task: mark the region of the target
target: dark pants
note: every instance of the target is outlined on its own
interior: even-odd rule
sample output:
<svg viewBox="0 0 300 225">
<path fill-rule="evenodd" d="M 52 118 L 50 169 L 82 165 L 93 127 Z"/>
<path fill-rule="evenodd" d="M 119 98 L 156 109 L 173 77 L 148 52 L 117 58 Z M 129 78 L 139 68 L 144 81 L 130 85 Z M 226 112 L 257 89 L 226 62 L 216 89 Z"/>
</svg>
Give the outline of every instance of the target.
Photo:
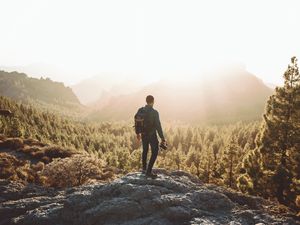
<svg viewBox="0 0 300 225">
<path fill-rule="evenodd" d="M 148 169 L 147 170 L 147 172 L 150 173 L 157 157 L 159 148 L 159 144 L 156 133 L 150 136 L 146 135 L 142 135 L 142 143 L 143 147 L 142 160 L 142 165 L 144 170 Z M 149 144 L 150 144 L 151 150 L 151 157 L 149 163 L 147 168 L 147 156 L 149 148 Z"/>
</svg>

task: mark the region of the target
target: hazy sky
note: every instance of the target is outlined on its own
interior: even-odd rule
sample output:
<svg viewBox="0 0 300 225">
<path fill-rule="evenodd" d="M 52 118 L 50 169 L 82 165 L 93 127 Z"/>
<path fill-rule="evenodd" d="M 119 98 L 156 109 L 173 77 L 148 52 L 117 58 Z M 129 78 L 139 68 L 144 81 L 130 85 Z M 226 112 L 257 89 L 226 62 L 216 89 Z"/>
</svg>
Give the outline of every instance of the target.
<svg viewBox="0 0 300 225">
<path fill-rule="evenodd" d="M 249 71 L 260 77 L 266 82 L 279 84 L 283 73 L 293 55 L 300 57 L 300 0 L 226 0 L 166 1 L 162 0 L 136 1 L 118 0 L 96 1 L 86 0 L 79 1 L 73 0 L 0 0 L 0 66 L 26 66 L 39 67 L 45 70 L 44 74 L 67 83 L 71 84 L 101 72 L 113 71 L 138 72 L 145 75 L 145 79 L 151 80 L 151 75 L 165 72 L 172 73 L 172 71 L 194 73 L 218 64 L 237 62 L 244 63 Z"/>
</svg>

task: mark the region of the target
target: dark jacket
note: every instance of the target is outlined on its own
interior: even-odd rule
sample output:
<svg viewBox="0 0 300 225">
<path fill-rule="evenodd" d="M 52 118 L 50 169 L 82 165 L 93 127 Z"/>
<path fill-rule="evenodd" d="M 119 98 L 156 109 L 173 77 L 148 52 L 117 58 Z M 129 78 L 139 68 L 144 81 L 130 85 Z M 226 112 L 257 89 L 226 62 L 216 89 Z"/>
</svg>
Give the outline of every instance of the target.
<svg viewBox="0 0 300 225">
<path fill-rule="evenodd" d="M 152 107 L 153 106 L 147 105 L 146 106 L 139 109 L 140 110 L 144 109 L 146 111 L 147 115 L 147 129 L 145 135 L 149 135 L 150 136 L 154 134 L 156 134 L 156 130 L 161 139 L 164 140 L 164 137 L 160 121 L 159 116 L 159 112 Z"/>
</svg>

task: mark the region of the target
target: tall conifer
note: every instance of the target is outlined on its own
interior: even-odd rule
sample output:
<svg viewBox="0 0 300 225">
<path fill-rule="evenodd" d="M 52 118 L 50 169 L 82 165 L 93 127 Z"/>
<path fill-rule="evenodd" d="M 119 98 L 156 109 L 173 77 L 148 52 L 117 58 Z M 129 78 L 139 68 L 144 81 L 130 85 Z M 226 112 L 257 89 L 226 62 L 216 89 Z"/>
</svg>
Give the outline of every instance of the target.
<svg viewBox="0 0 300 225">
<path fill-rule="evenodd" d="M 298 174 L 299 179 L 299 171 L 296 171 L 300 162 L 297 159 L 299 155 L 300 131 L 300 93 L 299 89 L 300 83 L 300 76 L 296 57 L 293 57 L 290 64 L 284 74 L 284 86 L 275 88 L 275 94 L 270 97 L 267 103 L 262 129 L 257 142 L 257 146 L 262 156 L 262 161 L 264 172 L 263 179 L 267 180 L 267 194 L 271 197 L 276 197 L 280 203 L 284 203 L 286 204 L 292 201 L 291 197 L 294 198 L 296 193 L 293 187 L 293 177 Z"/>
</svg>

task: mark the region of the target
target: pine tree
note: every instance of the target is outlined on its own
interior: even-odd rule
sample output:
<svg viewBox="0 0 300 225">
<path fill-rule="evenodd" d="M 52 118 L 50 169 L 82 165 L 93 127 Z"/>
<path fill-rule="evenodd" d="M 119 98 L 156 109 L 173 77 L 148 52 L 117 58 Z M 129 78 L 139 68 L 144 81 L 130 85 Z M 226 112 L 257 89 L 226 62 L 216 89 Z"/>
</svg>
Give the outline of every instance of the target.
<svg viewBox="0 0 300 225">
<path fill-rule="evenodd" d="M 201 160 L 201 165 L 200 163 L 201 171 L 201 177 L 204 182 L 209 183 L 212 181 L 212 178 L 215 173 L 216 168 L 215 159 L 213 154 L 213 150 L 210 146 L 206 151 L 206 153 L 202 155 Z"/>
<path fill-rule="evenodd" d="M 129 170 L 130 160 L 129 162 L 130 156 L 130 152 L 128 148 L 123 148 L 125 147 L 118 149 L 117 152 L 118 164 L 118 168 L 123 170 L 127 171 Z"/>
<path fill-rule="evenodd" d="M 166 165 L 167 165 L 169 169 L 174 170 L 180 170 L 181 168 L 182 161 L 184 161 L 184 158 L 182 154 L 182 148 L 180 144 L 176 150 L 174 146 L 171 150 L 172 151 L 168 151 L 165 158 L 166 158 Z"/>
<path fill-rule="evenodd" d="M 290 156 L 297 155 L 296 152 L 299 152 L 300 134 L 300 93 L 299 89 L 300 81 L 300 76 L 297 64 L 297 60 L 294 56 L 284 75 L 284 86 L 275 88 L 275 94 L 270 97 L 267 103 L 266 110 L 264 116 L 263 126 L 257 144 L 258 149 L 262 155 L 262 162 L 264 173 L 263 179 L 267 180 L 268 185 L 267 190 L 270 197 L 276 197 L 280 203 L 288 204 L 288 202 L 295 201 L 289 198 L 296 195 L 291 193 L 294 169 L 294 163 Z"/>
<path fill-rule="evenodd" d="M 228 145 L 227 145 L 223 155 L 223 159 L 225 168 L 225 173 L 223 178 L 224 180 L 224 185 L 225 183 L 228 187 L 233 188 L 235 185 L 237 170 L 237 166 L 239 162 L 238 159 L 239 159 L 238 156 L 240 151 L 240 147 L 237 145 L 236 141 L 232 136 Z"/>
<path fill-rule="evenodd" d="M 197 175 L 200 179 L 200 171 L 201 157 L 201 153 L 199 149 L 194 149 L 194 151 L 189 152 L 185 161 L 186 166 L 189 168 L 191 173 Z"/>
<path fill-rule="evenodd" d="M 10 122 L 10 127 L 9 136 L 16 137 L 22 137 L 23 135 L 23 129 L 20 122 L 18 118 L 12 118 Z"/>
<path fill-rule="evenodd" d="M 237 179 L 237 186 L 240 191 L 248 193 L 252 195 L 255 195 L 260 194 L 264 196 L 264 186 L 262 176 L 263 178 L 262 158 L 261 153 L 257 150 L 259 149 L 255 149 L 253 150 L 249 150 L 243 159 L 242 163 L 242 167 L 240 172 L 241 174 Z"/>
<path fill-rule="evenodd" d="M 138 170 L 141 169 L 142 165 L 141 164 L 141 154 L 140 149 L 137 149 L 133 150 L 130 154 L 130 168 L 134 170 Z"/>
</svg>

